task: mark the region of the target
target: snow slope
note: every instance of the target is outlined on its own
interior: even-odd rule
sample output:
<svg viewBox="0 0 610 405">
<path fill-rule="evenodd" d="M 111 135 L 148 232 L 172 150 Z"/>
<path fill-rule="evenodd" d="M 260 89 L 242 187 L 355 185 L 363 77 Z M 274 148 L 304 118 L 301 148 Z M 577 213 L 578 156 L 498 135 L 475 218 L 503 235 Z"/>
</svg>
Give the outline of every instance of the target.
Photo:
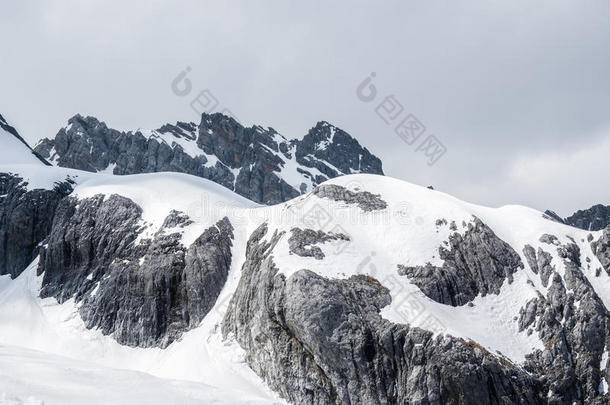
<svg viewBox="0 0 610 405">
<path fill-rule="evenodd" d="M 199 328 L 187 333 L 183 338 L 166 349 L 144 349 L 121 346 L 109 336 L 103 336 L 99 331 L 86 329 L 72 300 L 59 305 L 54 298 L 40 299 L 38 295 L 42 278 L 36 276 L 36 261 L 14 281 L 8 276 L 0 277 L 0 351 L 0 396 L 26 398 L 33 392 L 37 392 L 36 398 L 48 403 L 82 403 L 79 397 L 57 397 L 55 389 L 43 384 L 37 385 L 27 381 L 37 374 L 37 364 L 45 365 L 40 372 L 61 373 L 76 387 L 87 388 L 96 384 L 97 377 L 109 368 L 140 371 L 146 374 L 111 371 L 104 390 L 113 391 L 118 400 L 104 403 L 130 403 L 128 397 L 140 403 L 158 403 L 147 402 L 148 392 L 132 392 L 132 387 L 119 376 L 141 380 L 144 386 L 157 385 L 160 399 L 167 398 L 168 393 L 184 388 L 183 395 L 202 399 L 205 395 L 226 401 L 217 403 L 280 404 L 273 394 L 268 391 L 257 376 L 245 365 L 241 349 L 234 343 L 221 341 L 219 325 L 223 300 L 219 300 L 221 306 L 213 310 Z M 2 365 L 8 362 L 22 362 L 24 367 L 14 369 L 23 372 L 12 376 L 8 383 L 1 378 Z M 72 376 L 65 372 L 66 366 L 70 369 L 82 369 L 86 374 L 75 382 Z M 69 383 L 56 376 L 59 387 Z M 178 382 L 161 380 L 153 376 L 182 381 Z M 232 398 L 239 398 L 241 402 L 231 402 Z M 40 352 L 34 354 L 23 348 Z M 200 384 L 189 384 L 184 381 L 195 382 Z M 178 398 L 171 403 L 181 403 Z M 90 397 L 95 398 L 95 390 Z"/>
<path fill-rule="evenodd" d="M 60 305 L 55 299 L 39 299 L 42 277 L 36 276 L 37 259 L 20 276 L 13 280 L 8 276 L 0 276 L 0 404 L 13 404 L 154 403 L 281 404 L 277 398 L 245 364 L 241 348 L 235 343 L 222 341 L 219 327 L 231 292 L 239 280 L 238 269 L 241 265 L 237 257 L 227 284 L 216 305 L 199 328 L 184 334 L 182 339 L 164 350 L 134 348 L 120 345 L 113 338 L 85 328 L 73 299 Z M 56 183 L 71 179 L 75 185 L 74 195 L 82 199 L 97 194 L 120 194 L 131 198 L 143 207 L 143 218 L 150 232 L 155 233 L 171 209 L 187 211 L 194 222 L 184 232 L 183 243 L 190 244 L 200 233 L 225 215 L 235 218 L 234 211 L 244 211 L 259 206 L 215 183 L 197 177 L 175 173 L 166 173 L 125 176 L 92 173 L 31 163 L 24 155 L 30 154 L 27 148 L 15 148 L 18 164 L 0 164 L 0 172 L 17 174 L 25 180 L 28 189 L 52 189 Z M 233 252 L 243 258 L 246 234 L 241 232 L 236 235 Z M 4 138 L 0 145 L 13 145 Z"/>
<path fill-rule="evenodd" d="M 224 390 L 198 383 L 158 378 L 146 373 L 116 369 L 100 366 L 87 362 L 13 346 L 0 346 L 0 404 L 11 405 L 37 405 L 94 404 L 104 405 L 111 404 L 176 404 L 261 405 L 270 403 L 266 399 L 250 397 L 234 390 Z"/>
<path fill-rule="evenodd" d="M 14 135 L 3 128 L 3 125 L 9 126 L 8 124 L 0 114 L 0 164 L 28 164 L 40 166 L 44 165 L 21 140 Z"/>
</svg>

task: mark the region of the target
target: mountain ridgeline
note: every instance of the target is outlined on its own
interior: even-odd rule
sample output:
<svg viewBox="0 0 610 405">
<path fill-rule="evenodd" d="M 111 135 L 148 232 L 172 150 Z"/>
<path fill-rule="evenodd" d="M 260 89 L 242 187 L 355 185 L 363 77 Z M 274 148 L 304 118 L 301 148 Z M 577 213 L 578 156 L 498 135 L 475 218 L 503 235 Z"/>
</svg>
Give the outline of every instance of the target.
<svg viewBox="0 0 610 405">
<path fill-rule="evenodd" d="M 200 124 L 180 122 L 174 125 L 168 124 L 156 130 L 140 130 L 132 132 L 123 132 L 110 128 L 95 118 L 76 115 L 69 120 L 67 126 L 59 131 L 54 139 L 44 139 L 35 146 L 36 152 L 57 166 L 95 172 L 104 171 L 119 175 L 168 171 L 186 173 L 211 180 L 255 202 L 265 204 L 275 204 L 286 201 L 311 190 L 324 181 L 342 175 L 358 173 L 383 174 L 381 161 L 346 132 L 324 121 L 318 123 L 301 139 L 289 140 L 272 129 L 259 126 L 245 127 L 232 118 L 219 113 L 203 114 Z"/>
<path fill-rule="evenodd" d="M 553 211 L 548 210 L 544 213 L 551 218 L 559 222 L 585 230 L 596 231 L 601 230 L 610 225 L 610 206 L 606 206 L 599 204 L 597 204 L 588 209 L 583 210 L 579 210 L 567 218 L 562 218 Z"/>
</svg>

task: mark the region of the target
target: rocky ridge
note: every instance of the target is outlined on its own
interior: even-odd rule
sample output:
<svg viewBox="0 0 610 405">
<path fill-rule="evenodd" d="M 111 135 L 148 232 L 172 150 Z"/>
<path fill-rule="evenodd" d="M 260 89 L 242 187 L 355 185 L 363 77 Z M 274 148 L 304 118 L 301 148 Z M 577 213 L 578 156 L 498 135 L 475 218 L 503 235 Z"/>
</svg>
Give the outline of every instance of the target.
<svg viewBox="0 0 610 405">
<path fill-rule="evenodd" d="M 171 171 L 186 173 L 212 180 L 253 201 L 265 204 L 275 204 L 289 200 L 312 189 L 323 181 L 342 175 L 356 173 L 383 174 L 381 161 L 344 131 L 324 121 L 318 123 L 301 139 L 289 140 L 272 129 L 259 126 L 244 127 L 232 118 L 218 113 L 202 115 L 200 124 L 180 122 L 174 125 L 168 124 L 156 130 L 140 130 L 132 132 L 120 132 L 93 117 L 74 116 L 68 121 L 68 125 L 60 130 L 54 139 L 45 138 L 36 145 L 35 151 L 57 166 L 94 172 L 107 171 L 119 175 Z"/>
<path fill-rule="evenodd" d="M 54 218 L 52 230 L 41 253 L 38 272 L 43 275 L 41 297 L 55 297 L 60 303 L 74 297 L 80 304 L 79 312 L 88 328 L 98 328 L 105 334 L 111 334 L 119 343 L 131 346 L 147 347 L 156 346 L 165 347 L 180 337 L 182 333 L 198 325 L 212 308 L 227 278 L 232 258 L 233 227 L 227 217 L 205 231 L 189 246 L 184 246 L 178 229 L 189 224 L 189 218 L 183 213 L 172 211 L 152 239 L 137 241 L 142 232 L 140 207 L 125 197 L 97 195 L 83 200 L 68 198 L 62 201 Z"/>
<path fill-rule="evenodd" d="M 549 210 L 545 211 L 545 215 L 549 216 L 553 220 L 585 230 L 594 231 L 598 231 L 603 229 L 610 225 L 610 206 L 606 206 L 599 204 L 597 204 L 588 209 L 583 210 L 579 210 L 567 218 L 562 218 L 554 212 Z"/>
</svg>

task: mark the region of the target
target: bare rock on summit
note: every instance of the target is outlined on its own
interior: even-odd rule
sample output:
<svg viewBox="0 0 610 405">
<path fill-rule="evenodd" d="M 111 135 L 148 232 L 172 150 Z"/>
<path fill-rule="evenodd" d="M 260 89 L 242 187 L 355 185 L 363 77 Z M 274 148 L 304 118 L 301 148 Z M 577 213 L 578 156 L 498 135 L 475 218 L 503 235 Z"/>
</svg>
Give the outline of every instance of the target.
<svg viewBox="0 0 610 405">
<path fill-rule="evenodd" d="M 200 124 L 180 122 L 165 125 L 154 131 L 121 132 L 108 127 L 102 122 L 93 117 L 74 116 L 68 122 L 68 126 L 61 129 L 53 139 L 44 139 L 34 148 L 38 153 L 58 166 L 95 172 L 109 170 L 118 175 L 167 171 L 182 172 L 209 179 L 255 202 L 266 204 L 276 204 L 294 198 L 327 180 L 342 175 L 356 173 L 383 174 L 381 161 L 344 131 L 324 121 L 320 122 L 301 139 L 288 140 L 273 129 L 258 126 L 244 127 L 234 119 L 219 113 L 202 115 Z M 288 177 L 297 183 L 287 183 Z"/>
</svg>

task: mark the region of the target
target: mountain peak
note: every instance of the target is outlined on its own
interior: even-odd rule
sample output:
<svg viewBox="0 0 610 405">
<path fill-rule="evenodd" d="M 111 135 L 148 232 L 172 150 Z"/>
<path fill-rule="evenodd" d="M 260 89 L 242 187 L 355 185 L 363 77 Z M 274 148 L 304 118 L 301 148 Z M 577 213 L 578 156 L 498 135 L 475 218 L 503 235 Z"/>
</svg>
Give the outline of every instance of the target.
<svg viewBox="0 0 610 405">
<path fill-rule="evenodd" d="M 68 120 L 68 125 L 60 130 L 54 139 L 44 139 L 35 147 L 39 153 L 59 166 L 95 172 L 108 171 L 118 175 L 165 171 L 183 172 L 212 180 L 257 203 L 274 204 L 286 201 L 312 189 L 324 181 L 344 174 L 361 173 L 383 174 L 381 161 L 364 148 L 349 134 L 325 121 L 318 122 L 302 139 L 296 138 L 290 140 L 272 128 L 257 125 L 245 127 L 232 117 L 221 113 L 203 113 L 199 125 L 192 122 L 178 122 L 174 124 L 166 124 L 155 130 L 140 129 L 136 131 L 124 132 L 108 128 L 105 123 L 96 118 L 77 114 Z"/>
<path fill-rule="evenodd" d="M 585 230 L 594 231 L 602 230 L 610 224 L 610 206 L 605 206 L 601 204 L 597 204 L 586 210 L 579 210 L 565 219 L 565 223 Z"/>
</svg>

